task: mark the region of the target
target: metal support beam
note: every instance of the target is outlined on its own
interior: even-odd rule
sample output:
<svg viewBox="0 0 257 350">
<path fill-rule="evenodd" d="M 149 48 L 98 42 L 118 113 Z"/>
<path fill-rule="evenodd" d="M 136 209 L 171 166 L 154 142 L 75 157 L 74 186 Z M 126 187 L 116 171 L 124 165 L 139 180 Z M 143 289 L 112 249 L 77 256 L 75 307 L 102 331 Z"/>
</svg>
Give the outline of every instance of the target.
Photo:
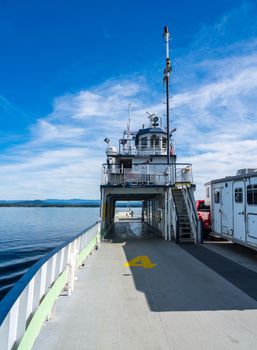
<svg viewBox="0 0 257 350">
<path fill-rule="evenodd" d="M 167 197 L 168 204 L 167 202 L 168 218 L 168 223 L 167 221 L 168 225 L 168 240 L 171 240 L 171 189 L 169 186 L 168 190 Z"/>
<path fill-rule="evenodd" d="M 165 212 L 164 219 L 164 225 L 165 229 L 164 234 L 165 240 L 167 240 L 167 215 L 168 217 L 167 212 L 167 192 L 165 192 L 165 202 L 164 200 L 165 207 L 164 214 Z"/>
</svg>

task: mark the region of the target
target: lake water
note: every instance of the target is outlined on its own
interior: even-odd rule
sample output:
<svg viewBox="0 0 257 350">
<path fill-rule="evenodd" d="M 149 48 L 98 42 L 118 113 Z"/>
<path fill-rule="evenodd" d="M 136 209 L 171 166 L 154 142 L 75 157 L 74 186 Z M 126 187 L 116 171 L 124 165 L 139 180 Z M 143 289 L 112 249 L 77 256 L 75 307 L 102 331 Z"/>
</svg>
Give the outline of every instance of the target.
<svg viewBox="0 0 257 350">
<path fill-rule="evenodd" d="M 57 246 L 67 239 L 77 234 L 98 220 L 99 214 L 99 208 L 32 208 L 4 207 L 0 209 L 0 300 L 14 284 L 26 271 L 29 267 L 49 251 Z"/>
</svg>

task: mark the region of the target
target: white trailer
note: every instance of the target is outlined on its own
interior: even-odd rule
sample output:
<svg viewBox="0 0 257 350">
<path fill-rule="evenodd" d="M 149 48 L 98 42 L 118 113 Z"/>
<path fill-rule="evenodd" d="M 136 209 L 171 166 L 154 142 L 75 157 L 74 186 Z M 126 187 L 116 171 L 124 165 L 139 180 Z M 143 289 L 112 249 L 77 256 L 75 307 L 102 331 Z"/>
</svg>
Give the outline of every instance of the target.
<svg viewBox="0 0 257 350">
<path fill-rule="evenodd" d="M 212 228 L 212 232 L 217 235 L 228 239 L 234 242 L 257 250 L 257 169 L 242 169 L 237 172 L 237 175 L 211 181 L 205 184 L 205 203 L 211 207 Z"/>
</svg>

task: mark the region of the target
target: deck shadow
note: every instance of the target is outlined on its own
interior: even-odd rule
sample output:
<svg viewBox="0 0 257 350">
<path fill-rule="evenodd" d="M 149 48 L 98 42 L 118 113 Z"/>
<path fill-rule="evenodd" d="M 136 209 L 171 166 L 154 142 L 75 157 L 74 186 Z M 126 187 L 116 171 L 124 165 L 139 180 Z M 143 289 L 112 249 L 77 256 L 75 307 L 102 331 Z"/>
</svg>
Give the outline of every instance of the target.
<svg viewBox="0 0 257 350">
<path fill-rule="evenodd" d="M 123 243 L 124 252 L 128 261 L 138 256 L 147 256 L 156 266 L 150 270 L 140 267 L 128 267 L 128 272 L 123 275 L 125 284 L 127 276 L 132 274 L 136 290 L 145 294 L 150 310 L 156 312 L 181 311 L 239 310 L 257 309 L 257 273 L 250 270 L 204 247 L 191 244 L 178 246 L 155 236 L 145 225 L 119 223 L 114 226 L 107 238 L 114 243 Z"/>
<path fill-rule="evenodd" d="M 198 245 L 191 244 L 182 246 L 183 249 L 201 262 L 224 278 L 242 291 L 257 302 L 257 273 L 217 253 Z"/>
</svg>

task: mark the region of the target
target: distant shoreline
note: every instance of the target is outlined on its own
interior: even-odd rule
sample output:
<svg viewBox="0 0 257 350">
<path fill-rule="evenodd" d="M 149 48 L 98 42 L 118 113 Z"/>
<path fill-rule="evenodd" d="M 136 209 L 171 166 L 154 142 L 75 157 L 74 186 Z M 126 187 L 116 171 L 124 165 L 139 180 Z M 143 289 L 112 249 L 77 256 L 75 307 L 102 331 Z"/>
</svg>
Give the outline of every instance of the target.
<svg viewBox="0 0 257 350">
<path fill-rule="evenodd" d="M 99 208 L 101 204 L 100 200 L 96 199 L 97 200 L 85 199 L 66 199 L 68 200 L 60 199 L 51 199 L 41 200 L 37 199 L 33 200 L 0 200 L 0 207 L 56 207 L 65 208 L 63 207 L 76 208 L 80 207 L 83 208 Z M 129 202 L 128 200 L 123 202 L 119 201 L 116 203 L 116 207 L 141 207 L 142 203 L 138 201 Z"/>
<path fill-rule="evenodd" d="M 49 207 L 53 207 L 66 208 L 64 207 L 71 208 L 100 208 L 100 205 L 98 204 L 55 204 L 25 204 L 17 203 L 13 204 L 9 203 L 0 203 L 0 208 L 3 207 L 29 207 L 31 208 L 36 207 L 41 208 Z M 129 206 L 125 205 L 118 205 L 115 207 L 122 208 L 126 208 Z M 132 205 L 129 207 L 142 207 L 139 205 Z"/>
<path fill-rule="evenodd" d="M 0 207 L 100 207 L 100 205 L 96 205 L 90 204 L 91 205 L 83 204 L 37 204 L 39 205 L 31 204 L 18 204 L 20 203 L 14 204 L 10 204 L 8 203 L 4 204 L 0 203 Z"/>
</svg>

